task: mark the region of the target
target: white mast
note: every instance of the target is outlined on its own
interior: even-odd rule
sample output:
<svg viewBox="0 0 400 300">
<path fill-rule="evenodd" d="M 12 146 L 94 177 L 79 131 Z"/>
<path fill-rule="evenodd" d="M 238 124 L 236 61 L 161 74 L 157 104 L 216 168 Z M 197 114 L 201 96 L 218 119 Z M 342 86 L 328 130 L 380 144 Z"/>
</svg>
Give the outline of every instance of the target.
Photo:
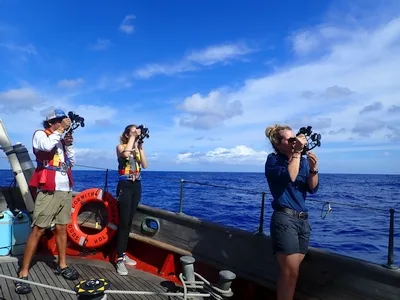
<svg viewBox="0 0 400 300">
<path fill-rule="evenodd" d="M 28 183 L 25 177 L 20 163 L 12 145 L 3 123 L 0 118 L 0 144 L 1 148 L 7 156 L 13 172 L 17 183 L 21 192 L 22 197 L 25 203 L 26 208 L 28 212 L 32 212 L 34 208 L 34 202 L 29 188 Z"/>
</svg>

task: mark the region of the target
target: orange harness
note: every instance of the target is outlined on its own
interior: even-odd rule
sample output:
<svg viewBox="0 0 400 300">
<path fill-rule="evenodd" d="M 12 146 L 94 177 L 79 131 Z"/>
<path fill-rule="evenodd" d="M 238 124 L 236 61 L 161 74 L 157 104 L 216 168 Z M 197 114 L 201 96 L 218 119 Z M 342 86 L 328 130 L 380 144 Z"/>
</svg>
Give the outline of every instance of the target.
<svg viewBox="0 0 400 300">
<path fill-rule="evenodd" d="M 123 158 L 119 158 L 119 165 L 118 170 L 119 176 L 119 180 L 131 180 L 135 177 L 135 180 L 140 180 L 141 175 L 140 177 L 141 167 L 140 165 L 141 161 L 141 157 L 139 152 L 136 152 L 134 157 Z M 126 147 L 126 144 L 123 144 L 124 147 Z M 135 160 L 133 161 L 130 160 Z"/>
<path fill-rule="evenodd" d="M 36 191 L 38 189 L 50 191 L 54 191 L 56 187 L 55 176 L 56 178 L 56 172 L 62 172 L 67 174 L 69 179 L 70 187 L 74 184 L 70 165 L 69 160 L 66 154 L 65 147 L 64 150 L 64 161 L 66 161 L 61 163 L 60 156 L 57 152 L 57 147 L 54 147 L 50 152 L 38 150 L 37 151 L 33 150 L 33 152 L 36 157 L 37 166 L 30 180 L 29 185 L 32 189 Z M 51 135 L 53 132 L 49 129 L 43 130 L 47 136 Z M 62 139 L 63 147 L 64 143 Z"/>
</svg>

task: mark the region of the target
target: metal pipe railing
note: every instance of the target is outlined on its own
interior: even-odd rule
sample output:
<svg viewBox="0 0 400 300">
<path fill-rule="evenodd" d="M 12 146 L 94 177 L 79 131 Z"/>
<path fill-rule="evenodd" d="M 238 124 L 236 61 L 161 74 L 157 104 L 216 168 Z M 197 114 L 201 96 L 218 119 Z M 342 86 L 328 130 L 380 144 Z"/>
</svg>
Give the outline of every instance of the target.
<svg viewBox="0 0 400 300">
<path fill-rule="evenodd" d="M 183 179 L 181 179 L 180 182 L 180 200 L 179 213 L 182 214 L 183 212 L 183 198 L 184 188 L 184 184 L 185 180 Z"/>
<path fill-rule="evenodd" d="M 395 269 L 399 268 L 394 264 L 394 217 L 395 211 L 392 207 L 389 211 L 390 215 L 389 224 L 388 246 L 388 250 L 387 261 L 386 267 L 391 269 Z"/>
<path fill-rule="evenodd" d="M 264 218 L 265 200 L 266 192 L 262 192 L 261 208 L 259 224 L 259 228 L 258 229 L 254 235 L 265 236 L 267 235 L 263 232 L 264 224 Z"/>
<path fill-rule="evenodd" d="M 387 262 L 384 266 L 391 269 L 395 269 L 399 268 L 394 264 L 394 217 L 395 211 L 392 207 L 389 211 L 390 213 L 389 237 L 388 244 L 388 249 Z M 202 185 L 219 188 L 229 188 L 237 190 L 245 190 L 247 189 L 234 187 L 222 186 L 217 185 L 213 184 L 209 184 L 202 182 L 187 181 L 181 178 L 180 183 L 180 200 L 179 213 L 183 214 L 184 190 L 184 182 L 188 183 Z M 261 204 L 260 213 L 259 226 L 254 235 L 262 236 L 266 236 L 263 230 L 264 226 L 265 204 L 266 192 L 261 192 Z M 329 202 L 339 205 L 347 206 L 352 207 L 358 207 L 358 205 L 333 202 Z M 369 210 L 380 211 L 382 212 L 387 210 L 380 208 L 365 207 L 361 207 Z M 259 192 L 255 192 L 252 190 L 247 190 L 249 192 L 253 194 L 259 194 Z M 312 199 L 311 201 L 318 202 L 322 201 Z"/>
</svg>

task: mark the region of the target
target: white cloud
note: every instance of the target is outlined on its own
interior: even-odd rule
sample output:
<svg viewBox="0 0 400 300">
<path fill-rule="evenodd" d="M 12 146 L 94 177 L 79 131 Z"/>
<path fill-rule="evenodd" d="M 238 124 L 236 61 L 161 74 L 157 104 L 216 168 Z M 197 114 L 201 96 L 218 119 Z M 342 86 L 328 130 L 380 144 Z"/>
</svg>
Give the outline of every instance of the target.
<svg viewBox="0 0 400 300">
<path fill-rule="evenodd" d="M 36 128 L 42 128 L 41 124 L 50 109 L 60 108 L 66 112 L 70 111 L 74 111 L 81 116 L 85 118 L 85 125 L 94 126 L 104 136 L 104 129 L 109 125 L 105 120 L 114 120 L 118 114 L 117 109 L 111 106 L 81 105 L 76 105 L 67 96 L 60 94 L 55 94 L 44 92 L 33 87 L 21 87 L 23 88 L 11 89 L 0 93 L 0 107 L 3 113 L 1 117 L 9 132 L 17 138 L 23 140 L 26 144 L 30 144 L 32 130 Z M 86 129 L 78 129 L 79 135 L 85 135 L 87 131 Z"/>
<path fill-rule="evenodd" d="M 400 151 L 400 145 L 387 145 L 383 146 L 379 145 L 373 145 L 369 146 L 349 147 L 329 148 L 325 148 L 323 147 L 317 150 L 320 153 L 340 153 L 361 152 L 371 152 L 371 151 L 384 153 L 385 156 L 388 156 L 389 151 Z"/>
<path fill-rule="evenodd" d="M 132 86 L 132 76 L 129 74 L 118 74 L 114 75 L 102 75 L 99 79 L 97 83 L 96 88 L 101 90 L 106 89 L 112 91 L 117 91 L 121 89 L 128 88 Z"/>
<path fill-rule="evenodd" d="M 111 41 L 108 39 L 106 39 L 98 38 L 96 42 L 97 43 L 91 44 L 89 48 L 94 51 L 98 51 L 107 50 L 111 45 Z"/>
<path fill-rule="evenodd" d="M 36 55 L 38 54 L 35 46 L 31 44 L 28 44 L 23 46 L 14 44 L 15 43 L 0 43 L 0 47 L 2 47 L 7 49 L 10 51 L 15 52 L 19 52 L 25 54 L 32 55 Z"/>
<path fill-rule="evenodd" d="M 128 35 L 133 33 L 135 29 L 136 28 L 132 25 L 132 21 L 137 18 L 136 17 L 135 15 L 127 15 L 124 19 L 119 27 L 120 30 Z"/>
<path fill-rule="evenodd" d="M 242 58 L 248 54 L 254 52 L 256 50 L 243 43 L 224 43 L 226 44 L 215 45 L 204 48 L 205 49 L 191 51 L 185 55 L 182 59 L 176 62 L 168 64 L 149 64 L 142 68 L 137 69 L 135 72 L 135 76 L 142 78 L 149 78 L 160 74 L 165 75 L 171 75 L 184 72 L 197 70 L 202 67 L 214 65 L 218 63 L 225 63 Z"/>
<path fill-rule="evenodd" d="M 115 151 L 113 151 L 113 149 L 108 150 L 91 148 L 82 148 L 76 147 L 75 150 L 77 156 L 84 157 L 90 157 L 94 160 L 98 159 L 102 159 L 106 157 L 112 157 L 114 154 L 115 156 Z M 86 161 L 84 160 L 80 159 L 82 160 L 80 161 Z"/>
<path fill-rule="evenodd" d="M 396 109 L 400 96 L 400 87 L 398 83 L 398 71 L 400 67 L 400 58 L 397 54 L 400 50 L 400 18 L 396 18 L 374 28 L 370 27 L 366 28 L 359 27 L 351 28 L 338 26 L 330 29 L 329 33 L 320 34 L 322 26 L 318 26 L 317 37 L 324 46 L 321 55 L 313 57 L 313 61 L 289 65 L 268 76 L 248 80 L 238 89 L 227 92 L 225 87 L 220 89 L 212 89 L 213 103 L 230 103 L 236 101 L 241 101 L 243 113 L 224 121 L 225 130 L 222 135 L 222 144 L 231 134 L 236 134 L 239 128 L 250 127 L 261 133 L 266 126 L 276 122 L 288 123 L 297 129 L 301 126 L 312 125 L 315 130 L 341 133 L 336 135 L 324 133 L 322 142 L 324 146 L 329 142 L 348 142 L 349 138 L 360 143 L 389 143 L 388 136 L 393 135 L 397 128 L 400 132 L 400 117 Z M 196 104 L 205 107 L 209 101 L 209 96 L 202 97 L 196 94 L 183 100 L 183 104 L 192 97 L 196 99 Z M 359 114 L 366 106 L 376 102 L 380 102 L 379 109 L 367 114 Z M 258 135 L 259 141 L 247 140 L 259 144 L 263 137 Z M 177 118 L 186 118 L 184 113 Z"/>
<path fill-rule="evenodd" d="M 258 164 L 266 159 L 268 152 L 264 151 L 257 151 L 247 146 L 243 145 L 239 145 L 229 149 L 221 147 L 216 148 L 212 150 L 205 152 L 187 152 L 178 154 L 176 158 L 178 163 L 193 162 L 216 162 L 230 164 Z"/>
<path fill-rule="evenodd" d="M 39 63 L 43 63 L 44 62 L 38 52 L 36 47 L 32 43 L 24 44 L 19 44 L 12 42 L 0 42 L 0 50 L 4 49 L 9 53 L 7 61 L 11 64 L 11 68 L 16 66 L 21 67 L 26 63 L 30 61 L 34 60 Z M 5 56 L 3 53 L 1 55 Z"/>
<path fill-rule="evenodd" d="M 142 78 L 147 79 L 160 74 L 169 76 L 175 74 L 189 71 L 193 71 L 199 68 L 186 62 L 177 62 L 179 63 L 171 64 L 147 64 L 145 67 L 135 70 L 135 75 L 138 77 Z"/>
<path fill-rule="evenodd" d="M 3 113 L 15 113 L 21 111 L 32 110 L 34 106 L 38 105 L 43 103 L 43 99 L 41 95 L 35 90 L 31 88 L 27 87 L 22 87 L 24 88 L 12 89 L 6 91 L 0 92 L 0 106 Z"/>
<path fill-rule="evenodd" d="M 220 45 L 216 45 L 210 46 L 204 49 L 195 51 L 191 51 L 186 57 L 187 60 L 198 64 L 207 66 L 226 61 L 239 58 L 256 50 L 250 48 L 244 44 L 222 44 Z"/>
<path fill-rule="evenodd" d="M 60 80 L 57 84 L 58 87 L 65 88 L 74 88 L 79 86 L 85 83 L 84 79 L 80 78 L 75 78 L 77 79 L 66 79 Z"/>
<path fill-rule="evenodd" d="M 73 110 L 77 114 L 81 116 L 85 119 L 85 124 L 96 125 L 96 128 L 100 128 L 97 126 L 106 126 L 110 123 L 105 123 L 106 120 L 114 120 L 118 115 L 118 110 L 111 106 L 103 105 L 105 106 L 87 105 L 75 105 L 73 106 L 69 106 L 69 110 Z"/>
<path fill-rule="evenodd" d="M 199 93 L 186 98 L 180 108 L 187 114 L 181 117 L 179 121 L 181 125 L 194 128 L 205 129 L 210 129 L 221 124 L 226 120 L 230 119 L 243 113 L 242 107 L 242 103 L 238 100 L 227 101 L 223 98 L 221 98 L 221 93 L 218 91 L 213 91 L 203 98 Z"/>
<path fill-rule="evenodd" d="M 320 45 L 319 43 L 319 39 L 312 33 L 308 31 L 302 31 L 295 34 L 291 37 L 291 40 L 293 44 L 293 49 L 297 54 L 302 55 L 308 54 L 314 50 Z"/>
</svg>

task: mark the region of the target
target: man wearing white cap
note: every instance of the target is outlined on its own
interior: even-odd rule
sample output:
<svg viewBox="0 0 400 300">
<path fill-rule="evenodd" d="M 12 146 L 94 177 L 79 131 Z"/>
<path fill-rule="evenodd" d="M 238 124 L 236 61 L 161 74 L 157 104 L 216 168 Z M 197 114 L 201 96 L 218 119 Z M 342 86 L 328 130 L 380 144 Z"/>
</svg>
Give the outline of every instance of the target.
<svg viewBox="0 0 400 300">
<path fill-rule="evenodd" d="M 55 273 L 62 276 L 67 279 L 74 280 L 78 278 L 78 273 L 66 264 L 66 246 L 67 240 L 66 225 L 70 222 L 73 182 L 71 168 L 75 163 L 75 151 L 73 147 L 73 140 L 72 135 L 67 132 L 72 122 L 65 113 L 61 109 L 56 109 L 49 112 L 43 124 L 44 130 L 36 130 L 33 136 L 33 152 L 36 157 L 37 167 L 29 183 L 30 187 L 37 190 L 34 210 L 32 218 L 32 231 L 27 243 L 21 268 L 19 272 L 19 278 L 27 280 L 30 264 L 38 243 L 46 228 L 54 224 L 56 225 L 56 240 L 58 256 L 58 261 Z M 29 284 L 17 281 L 15 284 L 15 289 L 18 294 L 26 294 L 31 292 L 31 288 Z M 65 133 L 64 138 L 61 136 Z"/>
</svg>

